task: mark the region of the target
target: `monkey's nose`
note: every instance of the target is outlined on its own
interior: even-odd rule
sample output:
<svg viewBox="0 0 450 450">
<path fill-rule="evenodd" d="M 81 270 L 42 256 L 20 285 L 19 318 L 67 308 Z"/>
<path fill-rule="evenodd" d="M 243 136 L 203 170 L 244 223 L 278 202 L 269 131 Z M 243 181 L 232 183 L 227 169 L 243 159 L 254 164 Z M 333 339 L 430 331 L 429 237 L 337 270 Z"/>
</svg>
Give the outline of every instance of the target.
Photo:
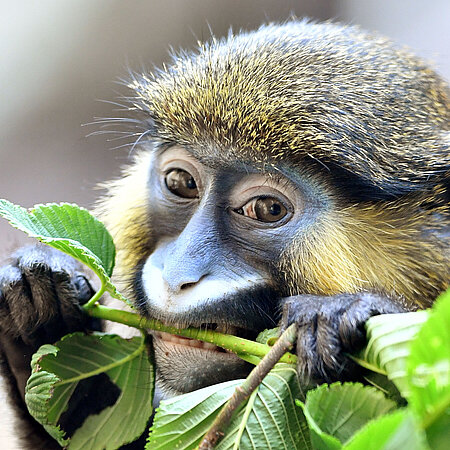
<svg viewBox="0 0 450 450">
<path fill-rule="evenodd" d="M 176 274 L 163 273 L 163 279 L 168 291 L 172 294 L 178 294 L 185 291 L 201 282 L 201 280 L 207 275 L 201 275 L 189 274 L 189 276 L 182 277 L 176 276 Z"/>
</svg>

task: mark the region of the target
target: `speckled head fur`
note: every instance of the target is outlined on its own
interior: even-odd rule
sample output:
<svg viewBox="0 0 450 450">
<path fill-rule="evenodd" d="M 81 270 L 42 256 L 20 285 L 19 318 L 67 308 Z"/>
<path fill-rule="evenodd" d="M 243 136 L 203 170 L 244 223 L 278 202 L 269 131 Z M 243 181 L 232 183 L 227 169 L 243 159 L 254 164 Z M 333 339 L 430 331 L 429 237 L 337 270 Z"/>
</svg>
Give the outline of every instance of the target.
<svg viewBox="0 0 450 450">
<path fill-rule="evenodd" d="M 316 24 L 306 21 L 292 21 L 282 25 L 267 24 L 254 32 L 244 32 L 201 45 L 195 52 L 175 55 L 172 65 L 151 74 L 132 75 L 130 109 L 139 119 L 147 138 L 156 142 L 183 145 L 201 160 L 213 159 L 224 163 L 240 161 L 275 165 L 281 160 L 321 178 L 333 189 L 334 207 L 306 240 L 296 239 L 286 251 L 280 265 L 293 294 L 304 292 L 326 295 L 363 290 L 383 291 L 419 305 L 428 305 L 449 282 L 448 200 L 450 165 L 450 94 L 446 83 L 424 63 L 407 52 L 396 48 L 386 39 L 368 34 L 357 28 L 328 23 Z M 113 233 L 119 249 L 119 267 L 124 275 L 134 271 L 135 264 L 152 250 L 152 233 L 147 224 L 146 156 L 143 152 L 121 180 L 111 183 L 99 210 Z"/>
<path fill-rule="evenodd" d="M 136 92 L 134 106 L 145 113 L 148 126 L 155 137 L 190 147 L 200 155 L 220 154 L 222 158 L 270 161 L 284 158 L 300 163 L 316 161 L 325 171 L 340 168 L 338 177 L 347 176 L 375 195 L 376 190 L 380 196 L 397 195 L 433 187 L 450 175 L 450 97 L 448 87 L 430 68 L 407 52 L 397 49 L 386 39 L 369 35 L 354 27 L 343 27 L 332 23 L 314 24 L 304 21 L 294 21 L 281 25 L 266 25 L 254 32 L 231 35 L 224 39 L 211 41 L 192 53 L 183 53 L 175 57 L 172 65 L 152 76 L 135 76 L 129 86 Z"/>
</svg>

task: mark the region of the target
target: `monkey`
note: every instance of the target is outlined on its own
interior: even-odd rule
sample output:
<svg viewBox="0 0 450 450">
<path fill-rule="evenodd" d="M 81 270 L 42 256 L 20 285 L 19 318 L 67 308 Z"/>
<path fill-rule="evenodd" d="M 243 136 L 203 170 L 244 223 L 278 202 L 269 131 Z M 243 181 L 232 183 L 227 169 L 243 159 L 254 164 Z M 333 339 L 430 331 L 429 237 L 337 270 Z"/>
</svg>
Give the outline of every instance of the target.
<svg viewBox="0 0 450 450">
<path fill-rule="evenodd" d="M 295 19 L 283 24 L 268 23 L 255 30 L 211 39 L 193 51 L 174 54 L 171 64 L 151 73 L 130 73 L 123 122 L 137 139 L 133 159 L 120 178 L 104 184 L 105 192 L 94 209 L 112 234 L 117 248 L 116 274 L 122 289 L 142 315 L 179 327 L 209 328 L 253 339 L 263 329 L 298 324 L 297 348 L 299 377 L 309 384 L 357 378 L 359 370 L 347 355 L 365 345 L 364 323 L 373 315 L 412 311 L 431 306 L 435 298 L 448 287 L 450 268 L 449 221 L 450 128 L 449 87 L 427 64 L 387 39 L 352 26 Z M 3 355 L 3 370 L 24 422 L 23 394 L 31 354 L 42 344 L 52 342 L 69 332 L 97 329 L 101 325 L 84 316 L 80 307 L 95 292 L 80 264 L 60 252 L 38 245 L 18 250 L 0 270 L 0 343 Z M 169 397 L 248 374 L 249 364 L 211 344 L 152 331 L 159 397 Z M 37 425 L 32 423 L 28 438 L 46 439 Z M 84 420 L 76 405 L 71 410 L 71 417 Z M 97 398 L 91 406 L 102 409 Z"/>
</svg>

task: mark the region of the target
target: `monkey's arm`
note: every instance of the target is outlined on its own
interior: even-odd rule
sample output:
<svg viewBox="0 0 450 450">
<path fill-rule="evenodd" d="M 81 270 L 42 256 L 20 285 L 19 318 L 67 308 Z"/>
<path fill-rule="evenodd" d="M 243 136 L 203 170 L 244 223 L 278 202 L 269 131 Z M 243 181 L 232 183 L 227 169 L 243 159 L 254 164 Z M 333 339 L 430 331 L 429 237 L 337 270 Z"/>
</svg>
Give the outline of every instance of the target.
<svg viewBox="0 0 450 450">
<path fill-rule="evenodd" d="M 23 248 L 13 254 L 7 265 L 0 268 L 0 359 L 2 372 L 8 385 L 10 399 L 22 420 L 22 425 L 27 428 L 20 432 L 31 448 L 43 448 L 44 441 L 47 448 L 51 448 L 54 443 L 28 414 L 24 403 L 25 385 L 30 373 L 30 362 L 32 354 L 43 344 L 53 343 L 69 332 L 100 329 L 100 323 L 86 316 L 80 306 L 95 294 L 85 275 L 80 264 L 72 258 L 43 244 Z"/>
<path fill-rule="evenodd" d="M 354 353 L 363 348 L 366 342 L 365 323 L 369 318 L 375 315 L 406 312 L 406 308 L 398 301 L 379 294 L 361 292 L 363 293 L 343 294 L 332 296 L 301 295 L 285 298 L 281 326 L 283 330 L 292 323 L 296 323 L 298 327 L 298 336 L 296 345 L 298 358 L 298 369 L 300 376 L 313 383 L 328 382 L 339 380 L 356 379 L 359 368 L 345 353 Z"/>
</svg>

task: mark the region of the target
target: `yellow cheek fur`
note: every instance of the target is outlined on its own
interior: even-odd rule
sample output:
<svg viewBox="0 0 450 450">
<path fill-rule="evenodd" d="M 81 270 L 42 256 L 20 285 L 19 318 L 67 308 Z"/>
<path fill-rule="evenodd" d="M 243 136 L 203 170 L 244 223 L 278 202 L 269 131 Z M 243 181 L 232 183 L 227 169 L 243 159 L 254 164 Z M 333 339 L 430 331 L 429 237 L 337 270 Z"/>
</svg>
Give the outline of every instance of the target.
<svg viewBox="0 0 450 450">
<path fill-rule="evenodd" d="M 147 210 L 149 203 L 147 180 L 150 169 L 151 153 L 143 151 L 135 156 L 132 164 L 122 170 L 123 177 L 99 186 L 106 189 L 106 194 L 98 200 L 94 213 L 102 220 L 113 237 L 117 250 L 115 275 L 120 280 L 126 280 L 138 262 L 144 257 L 152 235 L 147 220 Z"/>
<path fill-rule="evenodd" d="M 450 267 L 447 251 L 448 243 L 441 241 L 431 232 L 427 231 L 433 224 L 433 214 L 422 211 L 412 202 L 403 201 L 403 203 L 395 202 L 389 204 L 377 203 L 347 207 L 326 216 L 303 236 L 299 236 L 284 253 L 281 265 L 292 295 L 304 292 L 322 295 L 363 291 L 376 291 L 402 298 L 406 303 L 427 306 L 448 286 Z"/>
</svg>

